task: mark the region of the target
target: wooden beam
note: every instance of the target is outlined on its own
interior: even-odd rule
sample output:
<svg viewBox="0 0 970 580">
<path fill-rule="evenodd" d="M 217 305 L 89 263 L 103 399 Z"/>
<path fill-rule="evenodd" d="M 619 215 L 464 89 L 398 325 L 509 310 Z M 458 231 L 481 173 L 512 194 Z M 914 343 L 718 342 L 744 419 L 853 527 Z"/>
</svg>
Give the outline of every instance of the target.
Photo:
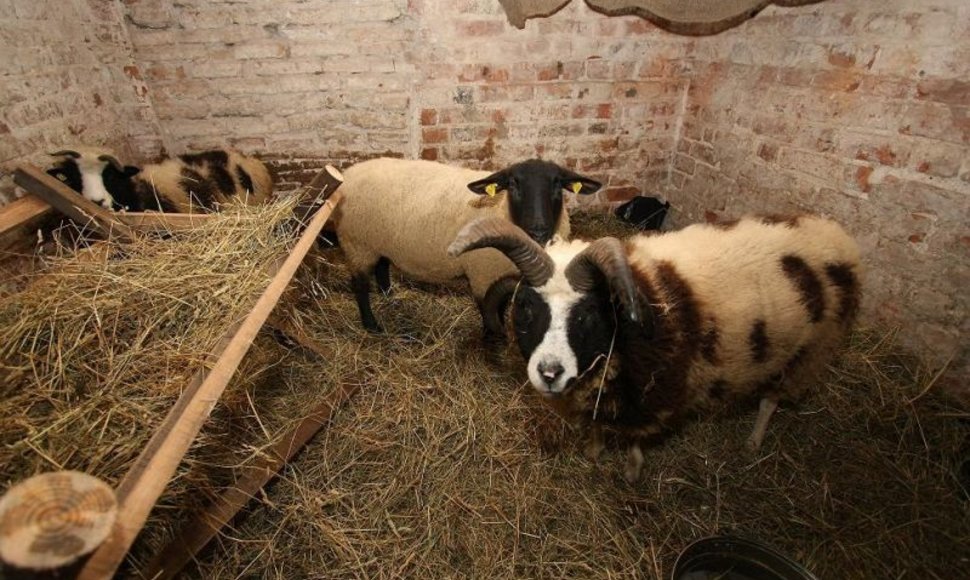
<svg viewBox="0 0 970 580">
<path fill-rule="evenodd" d="M 140 231 L 175 231 L 197 227 L 218 216 L 211 213 L 186 214 L 182 213 L 133 212 L 114 213 L 117 219 L 133 229 Z"/>
<path fill-rule="evenodd" d="M 294 457 L 319 430 L 332 419 L 337 410 L 359 390 L 359 384 L 344 384 L 268 451 L 267 457 L 244 470 L 245 475 L 235 485 L 220 496 L 202 513 L 180 531 L 174 540 L 155 556 L 140 577 L 156 580 L 170 579 L 179 573 L 218 533 L 268 482 L 276 476 L 280 469 Z"/>
<path fill-rule="evenodd" d="M 48 203 L 32 195 L 27 195 L 0 208 L 0 235 L 4 234 L 26 224 L 32 220 L 50 212 L 52 208 Z"/>
<path fill-rule="evenodd" d="M 117 219 L 114 213 L 95 204 L 56 179 L 35 166 L 26 165 L 16 168 L 14 175 L 15 183 L 48 203 L 56 209 L 81 224 L 93 226 L 108 237 L 112 236 L 127 241 L 135 239 L 136 233 Z"/>
<path fill-rule="evenodd" d="M 119 515 L 113 532 L 85 564 L 78 576 L 79 580 L 88 580 L 112 578 L 144 524 L 152 508 L 172 477 L 188 449 L 225 389 L 256 336 L 282 295 L 340 198 L 340 191 L 330 194 L 331 190 L 323 192 L 330 197 L 315 215 L 248 315 L 226 335 L 216 351 L 219 357 L 210 371 L 201 370 L 173 407 L 118 487 Z"/>
</svg>

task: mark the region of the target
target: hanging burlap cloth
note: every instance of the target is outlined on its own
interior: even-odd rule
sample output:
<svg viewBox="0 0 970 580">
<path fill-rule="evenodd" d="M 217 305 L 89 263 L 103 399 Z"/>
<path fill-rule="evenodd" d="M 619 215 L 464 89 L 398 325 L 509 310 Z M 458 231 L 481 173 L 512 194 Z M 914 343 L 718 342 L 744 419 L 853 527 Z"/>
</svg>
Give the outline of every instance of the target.
<svg viewBox="0 0 970 580">
<path fill-rule="evenodd" d="M 609 15 L 638 15 L 651 21 L 663 28 L 675 33 L 693 35 L 713 34 L 734 26 L 752 17 L 769 4 L 784 6 L 796 6 L 818 2 L 822 0 L 591 0 L 585 0 L 590 7 L 599 12 Z M 551 15 L 567 4 L 571 0 L 499 0 L 505 10 L 510 23 L 519 28 L 524 28 L 526 19 Z"/>
</svg>

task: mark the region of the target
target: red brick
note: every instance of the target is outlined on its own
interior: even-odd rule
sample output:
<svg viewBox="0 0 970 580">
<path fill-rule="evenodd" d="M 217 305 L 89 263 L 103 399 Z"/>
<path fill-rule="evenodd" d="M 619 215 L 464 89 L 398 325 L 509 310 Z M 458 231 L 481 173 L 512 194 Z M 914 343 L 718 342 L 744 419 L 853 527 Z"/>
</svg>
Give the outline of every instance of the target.
<svg viewBox="0 0 970 580">
<path fill-rule="evenodd" d="M 620 202 L 632 199 L 641 193 L 638 188 L 631 186 L 621 186 L 617 187 L 608 187 L 605 191 L 606 199 L 611 202 Z"/>
<path fill-rule="evenodd" d="M 420 158 L 425 160 L 434 161 L 438 160 L 439 156 L 439 150 L 436 148 L 423 148 L 420 154 Z"/>
<path fill-rule="evenodd" d="M 484 67 L 484 77 L 487 82 L 498 83 L 507 82 L 509 79 L 509 71 L 506 69 Z"/>
<path fill-rule="evenodd" d="M 541 82 L 555 80 L 559 78 L 563 69 L 563 62 L 557 62 L 556 64 L 548 65 L 543 65 L 536 68 L 536 80 Z"/>
<path fill-rule="evenodd" d="M 490 36 L 494 36 L 499 34 L 504 30 L 505 26 L 504 21 L 494 20 L 480 20 L 468 22 L 458 24 L 458 31 L 461 36 L 477 37 Z"/>
<path fill-rule="evenodd" d="M 855 55 L 842 51 L 837 48 L 830 48 L 827 57 L 828 63 L 840 68 L 849 68 L 856 64 L 856 60 Z"/>
<path fill-rule="evenodd" d="M 959 79 L 926 79 L 918 83 L 916 89 L 917 98 L 925 100 L 930 100 L 942 103 L 954 105 L 970 105 L 970 81 Z"/>
<path fill-rule="evenodd" d="M 422 141 L 428 144 L 443 143 L 448 140 L 448 131 L 443 128 L 426 128 L 422 130 Z"/>
<path fill-rule="evenodd" d="M 691 176 L 694 172 L 695 166 L 695 161 L 686 155 L 679 154 L 675 156 L 674 165 L 674 169 Z"/>
<path fill-rule="evenodd" d="M 778 146 L 773 143 L 764 142 L 758 148 L 758 156 L 766 161 L 773 161 L 778 158 Z"/>
<path fill-rule="evenodd" d="M 861 192 L 869 192 L 871 187 L 869 182 L 869 178 L 873 172 L 873 168 L 869 166 L 860 166 L 855 171 L 855 182 Z"/>
<path fill-rule="evenodd" d="M 420 121 L 422 126 L 428 126 L 437 124 L 437 111 L 433 109 L 423 109 L 420 114 Z"/>
<path fill-rule="evenodd" d="M 586 78 L 593 80 L 603 80 L 611 78 L 612 74 L 612 65 L 609 61 L 600 59 L 591 59 L 586 61 Z"/>
</svg>

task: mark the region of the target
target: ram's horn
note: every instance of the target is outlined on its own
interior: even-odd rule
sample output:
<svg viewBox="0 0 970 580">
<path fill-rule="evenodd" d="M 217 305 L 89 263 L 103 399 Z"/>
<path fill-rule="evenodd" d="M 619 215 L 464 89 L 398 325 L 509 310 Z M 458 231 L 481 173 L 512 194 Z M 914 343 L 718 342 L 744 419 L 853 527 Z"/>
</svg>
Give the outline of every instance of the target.
<svg viewBox="0 0 970 580">
<path fill-rule="evenodd" d="M 565 269 L 566 279 L 576 291 L 585 293 L 593 290 L 601 277 L 608 283 L 610 288 L 621 301 L 627 314 L 632 321 L 637 322 L 641 319 L 636 285 L 622 244 L 617 238 L 605 237 L 593 242 L 573 259 Z"/>
<path fill-rule="evenodd" d="M 111 155 L 107 154 L 103 154 L 98 156 L 99 160 L 107 162 L 115 169 L 120 172 L 124 172 L 124 166 L 119 162 L 117 158 Z"/>
<path fill-rule="evenodd" d="M 50 156 L 56 157 L 65 156 L 73 158 L 78 158 L 82 155 L 78 152 L 73 150 L 69 150 L 65 149 L 66 150 L 61 150 L 54 152 L 49 153 Z"/>
<path fill-rule="evenodd" d="M 451 256 L 456 257 L 468 251 L 481 248 L 494 248 L 505 254 L 521 272 L 527 283 L 534 287 L 542 286 L 552 276 L 554 269 L 553 262 L 540 245 L 532 239 L 522 230 L 510 222 L 500 218 L 481 218 L 465 225 L 447 251 Z"/>
</svg>

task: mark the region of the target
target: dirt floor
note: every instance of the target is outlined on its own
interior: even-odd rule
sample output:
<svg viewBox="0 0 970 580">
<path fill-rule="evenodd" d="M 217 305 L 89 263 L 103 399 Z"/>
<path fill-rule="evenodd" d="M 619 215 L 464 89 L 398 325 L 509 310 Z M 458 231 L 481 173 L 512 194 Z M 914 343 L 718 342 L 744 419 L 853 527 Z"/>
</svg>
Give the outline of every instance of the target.
<svg viewBox="0 0 970 580">
<path fill-rule="evenodd" d="M 397 282 L 393 297 L 375 299 L 377 315 L 389 331 L 385 337 L 362 333 L 337 251 L 319 256 L 314 275 L 302 277 L 311 298 L 299 305 L 298 324 L 335 354 L 324 362 L 293 350 L 276 368 L 289 388 L 325 394 L 341 381 L 360 381 L 362 388 L 355 398 L 283 474 L 254 509 L 205 553 L 192 575 L 199 578 L 260 577 L 392 578 L 397 577 L 562 578 L 669 577 L 677 553 L 693 540 L 720 532 L 760 539 L 788 553 L 823 578 L 956 578 L 970 565 L 970 501 L 953 474 L 966 453 L 969 417 L 929 394 L 914 400 L 932 378 L 894 348 L 892 332 L 860 330 L 828 380 L 797 408 L 785 408 L 774 418 L 764 449 L 754 457 L 742 448 L 755 416 L 750 408 L 698 421 L 660 447 L 649 450 L 643 480 L 632 487 L 621 478 L 623 454 L 615 450 L 593 465 L 582 456 L 576 434 L 530 393 L 518 352 L 485 353 L 479 340 L 479 316 L 471 300 L 462 293 L 428 292 Z M 627 232 L 623 226 L 609 218 L 576 219 L 577 235 Z M 259 410 L 261 391 L 252 392 Z"/>
<path fill-rule="evenodd" d="M 959 463 L 969 455 L 970 414 L 946 405 L 929 386 L 933 378 L 896 348 L 890 330 L 859 330 L 829 378 L 798 407 L 783 407 L 773 420 L 763 449 L 753 457 L 742 446 L 754 421 L 753 409 L 743 408 L 696 421 L 661 446 L 649 449 L 642 482 L 630 486 L 622 477 L 623 452 L 610 449 L 597 465 L 584 459 L 576 433 L 558 419 L 528 387 L 521 358 L 513 348 L 486 353 L 480 340 L 480 318 L 472 300 L 460 289 L 421 288 L 396 278 L 393 295 L 374 299 L 376 314 L 389 332 L 378 337 L 362 331 L 338 250 L 315 254 L 278 312 L 324 347 L 325 357 L 263 333 L 137 543 L 126 569 L 133 576 L 191 514 L 233 479 L 233 470 L 253 460 L 339 385 L 360 384 L 357 394 L 267 490 L 186 571 L 190 578 L 669 578 L 677 554 L 692 541 L 716 533 L 737 534 L 767 542 L 804 564 L 822 578 L 961 578 L 970 563 L 970 500 L 957 475 Z M 53 465 L 90 471 L 116 485 L 141 445 L 140 433 L 150 433 L 177 396 L 181 374 L 160 390 L 136 377 L 110 390 L 115 373 L 124 378 L 131 361 L 122 370 L 98 369 L 97 390 L 53 388 L 67 382 L 53 376 L 41 400 L 19 398 L 23 390 L 0 388 L 5 408 L 2 461 L 6 483 Z M 630 233 L 622 224 L 602 216 L 576 216 L 573 227 L 578 236 Z M 215 327 L 223 328 L 239 296 L 223 296 Z M 196 304 L 194 297 L 179 296 L 180 303 Z M 194 311 L 183 304 L 176 319 Z M 69 367 L 79 377 L 90 369 Z M 236 266 L 227 260 L 225 277 Z"/>
</svg>

